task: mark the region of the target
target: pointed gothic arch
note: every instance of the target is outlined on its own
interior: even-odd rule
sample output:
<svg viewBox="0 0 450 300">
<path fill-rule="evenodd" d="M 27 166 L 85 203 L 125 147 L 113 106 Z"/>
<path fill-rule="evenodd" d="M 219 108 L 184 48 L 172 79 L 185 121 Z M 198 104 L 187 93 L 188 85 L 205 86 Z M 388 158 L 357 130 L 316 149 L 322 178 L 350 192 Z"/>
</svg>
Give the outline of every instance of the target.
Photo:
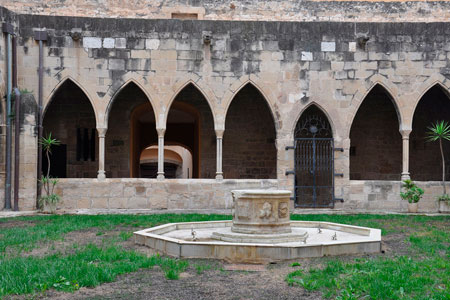
<svg viewBox="0 0 450 300">
<path fill-rule="evenodd" d="M 367 94 L 360 105 L 355 115 L 350 128 L 350 179 L 357 180 L 399 180 L 402 168 L 402 139 L 399 130 L 401 120 L 394 100 L 386 88 L 380 84 L 376 84 Z"/>
<path fill-rule="evenodd" d="M 192 178 L 214 178 L 216 170 L 216 149 L 215 126 L 214 115 L 209 102 L 197 85 L 192 82 L 185 84 L 182 88 L 170 103 L 170 108 L 167 115 L 165 138 L 165 144 L 181 144 L 192 151 L 193 168 L 192 173 Z"/>
<path fill-rule="evenodd" d="M 244 86 L 236 93 L 228 107 L 225 122 L 225 129 L 223 139 L 223 170 L 224 178 L 254 178 L 258 179 L 271 178 L 276 178 L 277 154 L 277 150 L 275 145 L 276 133 L 276 128 L 273 115 L 267 100 L 253 84 L 249 83 Z"/>
<path fill-rule="evenodd" d="M 68 177 L 71 178 L 93 178 L 97 176 L 98 159 L 97 144 L 97 134 L 96 127 L 97 123 L 95 110 L 90 99 L 85 92 L 76 82 L 69 78 L 65 78 L 52 93 L 43 112 L 43 133 L 45 137 L 51 133 L 53 138 L 58 139 L 62 144 L 52 149 L 50 176 L 62 178 Z M 47 160 L 43 158 L 43 163 L 42 167 L 45 175 L 47 169 Z"/>
<path fill-rule="evenodd" d="M 426 90 L 423 94 L 415 107 L 412 122 L 412 130 L 410 136 L 410 175 L 413 180 L 424 181 L 437 181 L 442 180 L 442 165 L 439 143 L 435 142 L 427 142 L 426 139 L 428 129 L 432 124 L 438 121 L 445 121 L 450 123 L 450 92 L 443 84 L 436 83 Z M 444 155 L 446 159 L 446 180 L 450 180 L 450 167 L 450 142 L 444 140 L 443 145 Z"/>
<path fill-rule="evenodd" d="M 156 114 L 146 91 L 142 89 L 141 85 L 132 78 L 116 92 L 111 100 L 105 117 L 108 130 L 105 139 L 105 170 L 109 177 L 116 178 L 139 177 L 139 164 L 140 154 L 146 145 L 157 142 L 156 123 Z"/>
</svg>

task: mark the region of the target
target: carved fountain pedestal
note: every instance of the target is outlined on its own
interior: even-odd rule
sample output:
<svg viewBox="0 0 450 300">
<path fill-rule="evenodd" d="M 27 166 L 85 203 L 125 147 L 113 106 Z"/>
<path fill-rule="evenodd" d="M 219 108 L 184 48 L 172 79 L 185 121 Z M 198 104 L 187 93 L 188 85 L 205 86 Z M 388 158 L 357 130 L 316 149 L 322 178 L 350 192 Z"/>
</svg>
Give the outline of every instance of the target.
<svg viewBox="0 0 450 300">
<path fill-rule="evenodd" d="M 233 222 L 231 227 L 220 229 L 212 234 L 212 238 L 215 239 L 230 242 L 239 242 L 243 243 L 247 242 L 258 243 L 276 243 L 305 241 L 308 236 L 307 232 L 302 230 L 292 230 L 290 224 L 289 203 L 291 192 L 286 190 L 232 190 L 233 202 Z"/>
</svg>

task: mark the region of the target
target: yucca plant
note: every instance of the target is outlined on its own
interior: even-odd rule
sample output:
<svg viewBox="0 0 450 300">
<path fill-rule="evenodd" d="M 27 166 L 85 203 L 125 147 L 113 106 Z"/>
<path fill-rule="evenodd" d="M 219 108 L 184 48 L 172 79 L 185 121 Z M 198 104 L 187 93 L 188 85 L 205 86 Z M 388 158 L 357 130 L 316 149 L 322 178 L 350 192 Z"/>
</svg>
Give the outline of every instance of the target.
<svg viewBox="0 0 450 300">
<path fill-rule="evenodd" d="M 445 160 L 443 148 L 443 140 L 445 140 L 450 141 L 450 125 L 445 121 L 435 121 L 437 122 L 433 124 L 427 129 L 430 130 L 426 133 L 428 134 L 427 138 L 426 138 L 428 142 L 432 142 L 439 141 L 440 150 L 441 154 L 442 162 L 442 178 L 443 192 L 443 196 L 448 194 L 446 193 L 445 180 Z"/>
<path fill-rule="evenodd" d="M 51 132 L 47 137 L 42 137 L 39 142 L 42 146 L 47 158 L 48 163 L 47 174 L 42 177 L 40 181 L 47 195 L 39 199 L 39 208 L 42 209 L 45 204 L 49 205 L 52 213 L 54 213 L 56 206 L 60 199 L 59 195 L 54 193 L 54 188 L 58 182 L 58 178 L 50 178 L 50 173 L 51 163 L 50 158 L 52 147 L 60 145 L 60 141 L 56 139 L 52 138 Z"/>
</svg>

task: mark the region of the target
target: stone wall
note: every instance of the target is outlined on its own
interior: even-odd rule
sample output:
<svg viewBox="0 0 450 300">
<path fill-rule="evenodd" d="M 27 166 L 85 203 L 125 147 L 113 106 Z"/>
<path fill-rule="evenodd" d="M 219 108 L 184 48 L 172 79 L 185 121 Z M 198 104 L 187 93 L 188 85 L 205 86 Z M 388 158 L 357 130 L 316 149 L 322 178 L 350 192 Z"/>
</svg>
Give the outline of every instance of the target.
<svg viewBox="0 0 450 300">
<path fill-rule="evenodd" d="M 343 207 L 347 210 L 382 211 L 386 211 L 407 212 L 407 201 L 400 198 L 401 187 L 402 183 L 399 181 L 364 181 L 352 180 L 350 183 L 349 200 L 344 204 L 338 203 L 337 208 Z M 437 212 L 439 208 L 439 204 L 436 195 L 442 194 L 442 183 L 437 181 L 423 182 L 417 181 L 417 185 L 425 191 L 423 198 L 419 202 L 419 212 Z"/>
<path fill-rule="evenodd" d="M 374 86 L 381 85 L 390 95 L 395 105 L 401 132 L 407 142 L 408 133 L 413 129 L 413 118 L 418 102 L 429 89 L 437 85 L 446 91 L 450 90 L 450 22 L 408 23 L 310 22 L 247 22 L 241 21 L 112 19 L 17 15 L 0 8 L 0 21 L 10 20 L 19 29 L 18 66 L 20 88 L 30 90 L 37 99 L 38 81 L 36 74 L 38 62 L 38 44 L 32 36 L 35 28 L 46 28 L 49 38 L 44 47 L 44 106 L 48 105 L 52 97 L 65 80 L 70 79 L 80 87 L 89 99 L 94 111 L 97 129 L 106 129 L 106 144 L 112 147 L 116 135 L 125 137 L 129 132 L 130 113 L 136 97 L 116 108 L 115 97 L 132 82 L 141 90 L 140 103 L 150 102 L 155 114 L 155 127 L 160 133 L 165 131 L 171 103 L 185 86 L 192 84 L 203 94 L 212 112 L 215 132 L 219 135 L 234 127 L 225 123 L 228 113 L 232 112 L 235 96 L 248 85 L 257 89 L 267 104 L 273 119 L 275 134 L 268 144 L 276 149 L 276 178 L 280 187 L 292 189 L 294 178 L 287 172 L 294 168 L 294 151 L 288 147 L 293 145 L 294 128 L 302 113 L 311 105 L 315 105 L 325 113 L 332 127 L 335 146 L 344 150 L 335 152 L 336 196 L 344 199 L 343 208 L 352 206 L 353 200 L 360 192 L 353 190 L 349 176 L 350 128 L 358 110 Z M 129 140 L 123 142 L 120 151 L 106 146 L 106 177 L 129 177 Z M 445 3 L 419 2 L 411 5 L 449 5 Z M 36 162 L 36 158 L 30 154 L 24 161 Z M 36 144 L 35 136 L 29 135 L 29 144 Z M 193 199 L 200 192 L 191 190 Z M 115 133 L 114 126 L 121 128 L 119 134 Z M 254 122 L 255 114 L 247 117 Z M 259 149 L 249 155 L 255 157 Z M 30 192 L 34 192 L 34 186 L 30 185 Z M 438 189 L 430 189 L 438 194 Z"/>
<path fill-rule="evenodd" d="M 445 1 L 408 1 L 401 0 L 379 1 L 372 0 L 352 1 L 322 1 L 318 0 L 294 1 L 282 0 L 260 1 L 230 0 L 221 1 L 215 0 L 191 0 L 187 1 L 173 0 L 156 0 L 152 1 L 136 0 L 119 1 L 115 0 L 100 1 L 96 0 L 59 0 L 55 1 L 33 0 L 3 0 L 2 5 L 18 13 L 69 16 L 87 16 L 121 18 L 127 17 L 148 19 L 149 18 L 192 18 L 214 20 L 252 20 L 291 21 L 358 21 L 389 22 L 393 20 L 400 22 L 410 21 L 414 22 L 431 20 L 436 21 L 447 21 L 450 16 L 449 2 Z"/>
<path fill-rule="evenodd" d="M 232 203 L 231 189 L 274 189 L 279 187 L 278 180 L 231 180 L 217 181 L 213 179 L 168 179 L 163 182 L 153 179 L 141 179 L 131 178 L 129 179 L 108 179 L 101 181 L 94 179 L 61 179 L 56 192 L 62 196 L 61 209 L 86 209 L 90 208 L 105 209 L 111 208 L 118 209 L 231 209 Z"/>
</svg>

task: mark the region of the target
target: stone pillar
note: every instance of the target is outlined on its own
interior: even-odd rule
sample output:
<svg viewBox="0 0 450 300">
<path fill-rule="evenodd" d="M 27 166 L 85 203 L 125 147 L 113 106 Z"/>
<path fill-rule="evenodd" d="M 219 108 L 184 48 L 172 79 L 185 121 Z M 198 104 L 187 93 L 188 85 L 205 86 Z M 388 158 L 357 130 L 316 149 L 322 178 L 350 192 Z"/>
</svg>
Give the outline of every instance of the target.
<svg viewBox="0 0 450 300">
<path fill-rule="evenodd" d="M 223 153 L 222 149 L 223 139 L 224 130 L 216 130 L 216 142 L 217 140 L 216 149 L 216 178 L 217 180 L 221 180 L 223 179 L 222 160 Z"/>
<path fill-rule="evenodd" d="M 97 178 L 100 180 L 104 180 L 106 178 L 105 171 L 105 137 L 107 129 L 108 128 L 97 128 L 99 141 L 99 167 L 98 174 Z"/>
<path fill-rule="evenodd" d="M 158 180 L 162 180 L 165 178 L 164 175 L 164 139 L 165 129 L 157 129 L 158 137 L 158 167 L 157 178 Z"/>
<path fill-rule="evenodd" d="M 402 167 L 401 180 L 403 180 L 410 179 L 409 166 L 409 138 L 411 131 L 412 130 L 400 130 L 400 132 L 402 136 Z"/>
</svg>

